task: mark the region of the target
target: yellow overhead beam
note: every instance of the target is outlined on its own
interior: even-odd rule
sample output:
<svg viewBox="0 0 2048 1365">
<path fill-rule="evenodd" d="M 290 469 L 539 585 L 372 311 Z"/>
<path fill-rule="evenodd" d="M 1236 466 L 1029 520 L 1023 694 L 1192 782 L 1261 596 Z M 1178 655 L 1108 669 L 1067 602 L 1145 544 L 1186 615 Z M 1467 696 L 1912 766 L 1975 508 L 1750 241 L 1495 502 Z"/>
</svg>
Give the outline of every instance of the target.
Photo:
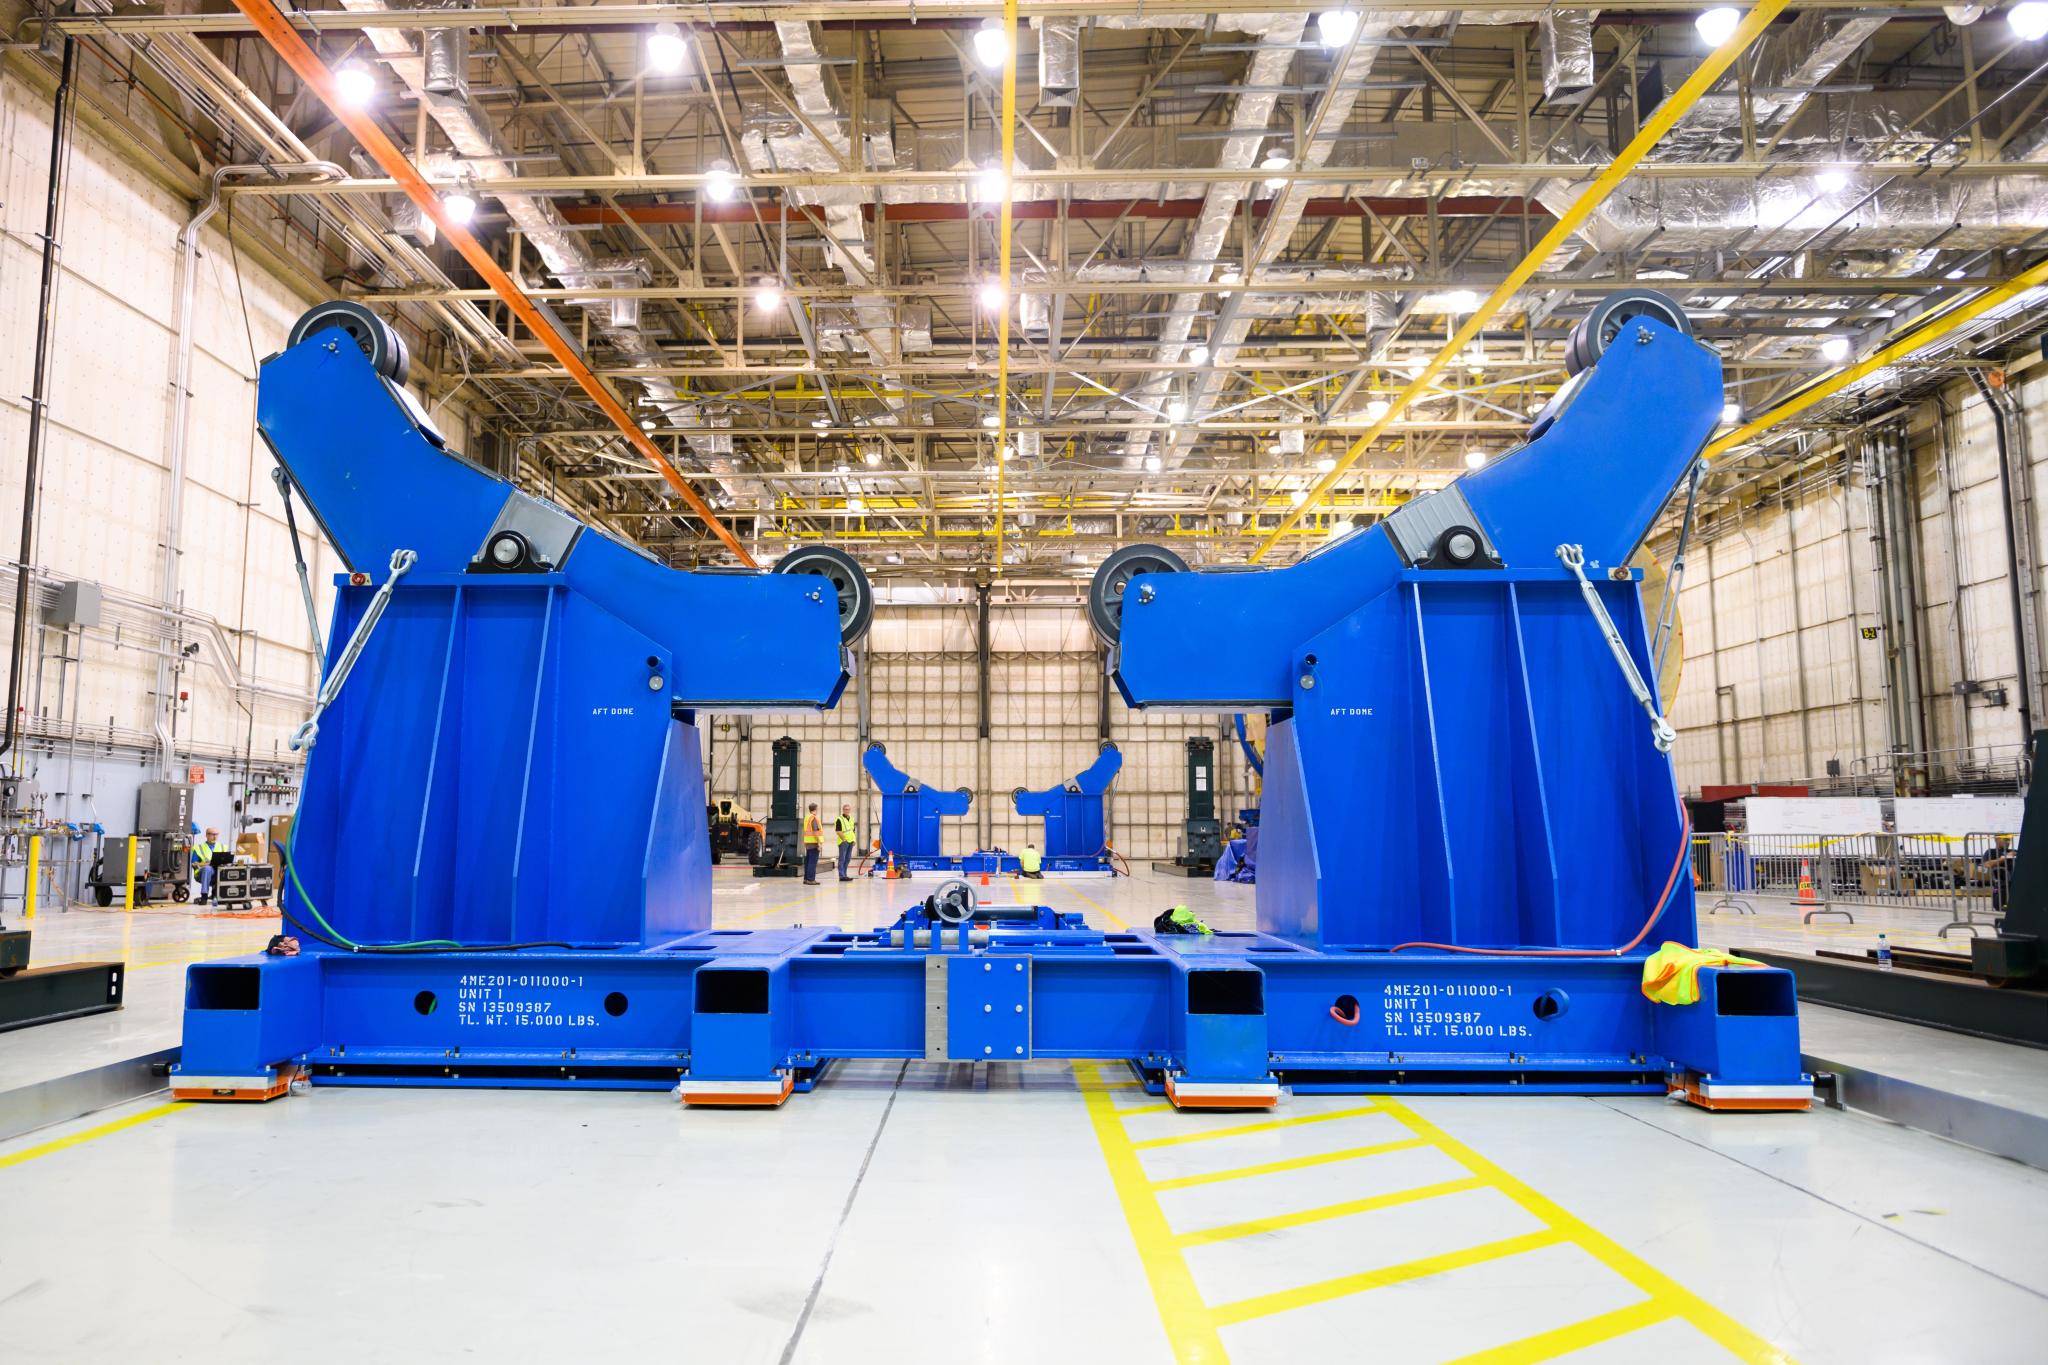
<svg viewBox="0 0 2048 1365">
<path fill-rule="evenodd" d="M 1315 506 L 1459 352 L 1467 346 L 1541 266 L 1621 184 L 1667 131 L 1719 81 L 1738 57 L 1766 30 L 1790 0 L 1760 0 L 1736 29 L 1653 114 L 1634 137 L 1428 363 L 1392 400 L 1386 413 L 1350 445 L 1333 470 L 1317 482 L 1302 505 L 1291 512 L 1257 547 L 1250 557 L 1256 563 Z"/>
<path fill-rule="evenodd" d="M 996 453 L 995 549 L 992 573 L 1000 576 L 1003 562 L 1005 461 L 1002 454 L 1007 442 L 1008 418 L 1009 326 L 1013 228 L 1011 174 L 1013 169 L 1016 120 L 1017 0 L 1004 0 L 1002 20 L 1006 50 L 1002 71 L 1001 198 L 999 213 L 999 264 L 1002 296 L 998 310 L 998 351 Z"/>
<path fill-rule="evenodd" d="M 1869 375 L 1914 354 L 2030 289 L 2048 286 L 2048 258 L 2032 268 L 1999 285 L 1943 309 L 1860 362 L 1830 374 L 1712 442 L 1702 454 L 1709 460 L 1752 440 L 1764 432 L 1822 402 Z"/>
</svg>

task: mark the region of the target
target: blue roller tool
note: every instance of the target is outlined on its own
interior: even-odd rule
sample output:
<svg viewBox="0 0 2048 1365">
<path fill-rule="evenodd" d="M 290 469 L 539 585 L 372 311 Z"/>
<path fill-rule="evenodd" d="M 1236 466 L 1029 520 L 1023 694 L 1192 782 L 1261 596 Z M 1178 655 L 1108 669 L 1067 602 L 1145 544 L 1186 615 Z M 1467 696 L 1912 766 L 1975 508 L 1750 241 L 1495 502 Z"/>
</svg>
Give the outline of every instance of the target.
<svg viewBox="0 0 2048 1365">
<path fill-rule="evenodd" d="M 861 761 L 881 795 L 879 845 L 873 862 L 908 871 L 961 871 L 961 857 L 942 853 L 942 819 L 966 815 L 973 800 L 969 789 L 944 790 L 930 787 L 902 772 L 888 758 L 883 744 L 870 744 Z"/>
<path fill-rule="evenodd" d="M 1041 847 L 1045 871 L 1106 871 L 1111 865 L 1105 833 L 1104 797 L 1122 767 L 1122 755 L 1114 745 L 1105 745 L 1093 763 L 1075 776 L 1042 792 L 1018 788 L 1012 794 L 1014 808 L 1021 817 L 1044 819 Z"/>
<path fill-rule="evenodd" d="M 1614 294 L 1574 333 L 1573 375 L 1518 449 L 1283 569 L 1188 573 L 1168 551 L 1132 546 L 1106 561 L 1089 594 L 1117 687 L 1130 706 L 1269 714 L 1256 931 L 1187 934 L 1092 930 L 1040 906 L 1019 917 L 961 887 L 880 930 L 710 928 L 697 710 L 832 705 L 843 685 L 840 638 L 865 618 L 849 561 L 804 577 L 675 574 L 452 457 L 346 329 L 314 328 L 263 367 L 258 414 L 267 438 L 355 571 L 338 609 L 284 910 L 309 932 L 306 954 L 192 966 L 176 1094 L 257 1099 L 289 1083 L 664 1087 L 698 1104 L 778 1104 L 844 1058 L 1119 1060 L 1179 1107 L 1264 1107 L 1295 1091 L 1676 1093 L 1709 1108 L 1806 1107 L 1791 975 L 1774 969 L 1704 966 L 1696 1004 L 1654 1003 L 1640 987 L 1645 958 L 1663 943 L 1696 944 L 1686 829 L 1655 695 L 1634 551 L 1717 423 L 1721 366 L 1667 299 Z M 936 853 L 938 819 L 967 810 L 965 794 L 926 792 L 872 751 L 888 847 Z"/>
</svg>

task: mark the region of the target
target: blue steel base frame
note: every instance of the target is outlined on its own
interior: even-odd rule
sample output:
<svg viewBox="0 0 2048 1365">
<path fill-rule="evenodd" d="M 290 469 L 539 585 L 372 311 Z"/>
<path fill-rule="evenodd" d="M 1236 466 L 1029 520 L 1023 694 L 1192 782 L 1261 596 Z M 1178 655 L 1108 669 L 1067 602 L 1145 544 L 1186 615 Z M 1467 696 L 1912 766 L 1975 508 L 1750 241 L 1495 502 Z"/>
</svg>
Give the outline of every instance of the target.
<svg viewBox="0 0 2048 1365">
<path fill-rule="evenodd" d="M 1704 969 L 1698 1005 L 1654 1004 L 1640 992 L 1641 959 L 1481 959 L 1437 952 L 1323 952 L 1262 933 L 1174 936 L 1090 930 L 1041 906 L 1029 918 L 935 927 L 914 911 L 889 928 L 859 933 L 826 928 L 698 931 L 644 951 L 258 957 L 195 965 L 188 972 L 185 1046 L 172 1086 L 189 1097 L 254 1095 L 300 1067 L 318 1084 L 672 1089 L 696 1103 L 775 1103 L 811 1085 L 832 1061 L 866 1058 L 949 1061 L 1063 1059 L 1127 1060 L 1183 1105 L 1269 1106 L 1282 1086 L 1319 1091 L 1630 1093 L 1778 1085 L 1799 1076 L 1793 981 L 1784 971 Z"/>
</svg>

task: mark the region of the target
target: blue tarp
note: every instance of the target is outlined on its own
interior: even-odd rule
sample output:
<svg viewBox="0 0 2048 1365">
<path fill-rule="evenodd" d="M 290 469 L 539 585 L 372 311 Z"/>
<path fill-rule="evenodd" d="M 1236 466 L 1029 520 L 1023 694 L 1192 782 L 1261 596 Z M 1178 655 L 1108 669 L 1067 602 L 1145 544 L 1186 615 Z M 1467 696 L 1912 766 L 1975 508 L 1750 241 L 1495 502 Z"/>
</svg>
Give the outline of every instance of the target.
<svg viewBox="0 0 2048 1365">
<path fill-rule="evenodd" d="M 1256 874 L 1258 829 L 1254 827 L 1248 830 L 1245 837 L 1229 840 L 1217 862 L 1214 874 L 1214 880 L 1248 884 L 1255 883 Z"/>
</svg>

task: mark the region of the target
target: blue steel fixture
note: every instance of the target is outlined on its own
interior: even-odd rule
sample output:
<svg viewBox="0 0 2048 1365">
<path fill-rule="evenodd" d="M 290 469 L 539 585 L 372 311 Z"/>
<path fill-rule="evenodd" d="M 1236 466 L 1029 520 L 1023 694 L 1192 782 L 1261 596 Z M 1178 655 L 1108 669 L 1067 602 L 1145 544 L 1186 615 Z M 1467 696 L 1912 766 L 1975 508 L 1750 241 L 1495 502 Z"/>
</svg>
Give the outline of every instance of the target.
<svg viewBox="0 0 2048 1365">
<path fill-rule="evenodd" d="M 973 802 L 969 789 L 945 790 L 932 788 L 903 772 L 890 761 L 882 744 L 873 742 L 863 755 L 862 763 L 881 795 L 879 845 L 874 861 L 878 866 L 892 860 L 896 868 L 909 871 L 962 870 L 960 856 L 943 854 L 941 819 L 965 815 Z M 970 869 L 995 872 L 1002 869 L 993 866 Z"/>
<path fill-rule="evenodd" d="M 1270 713 L 1257 932 L 1184 935 L 1100 931 L 1029 906 L 1027 918 L 973 903 L 973 887 L 950 887 L 891 926 L 865 932 L 710 929 L 695 709 L 764 704 L 830 706 L 843 683 L 831 598 L 774 578 L 674 575 L 581 527 L 543 521 L 524 571 L 495 577 L 470 570 L 520 496 L 446 455 L 339 333 L 316 333 L 264 367 L 258 415 L 273 445 L 354 567 L 417 549 L 421 563 L 388 588 L 388 612 L 347 675 L 351 624 L 377 604 L 367 583 L 344 590 L 286 910 L 301 921 L 324 911 L 327 935 L 303 956 L 198 964 L 188 971 L 184 1058 L 175 1093 L 193 1097 L 277 1094 L 299 1068 L 317 1083 L 673 1087 L 687 1102 L 778 1104 L 836 1059 L 1122 1059 L 1179 1107 L 1272 1105 L 1283 1083 L 1300 1090 L 1662 1092 L 1667 1087 L 1709 1107 L 1806 1107 L 1788 973 L 1768 969 L 1703 969 L 1699 1004 L 1664 1006 L 1640 989 L 1644 959 L 1664 941 L 1696 943 L 1685 826 L 1655 700 L 1637 700 L 1649 666 L 1637 575 L 1625 566 L 1715 424 L 1722 399 L 1718 363 L 1668 303 L 1603 311 L 1581 368 L 1527 445 L 1291 567 L 1255 573 L 1127 572 L 1106 627 L 1116 685 L 1131 705 Z M 575 821 L 576 861 L 547 857 L 591 800 L 608 818 Z M 690 624 L 732 621 L 740 633 L 710 637 Z"/>
<path fill-rule="evenodd" d="M 1111 866 L 1105 831 L 1104 797 L 1122 766 L 1122 754 L 1113 744 L 1105 744 L 1093 763 L 1073 777 L 1047 790 L 1033 791 L 1018 787 L 1012 794 L 1013 805 L 1019 816 L 1044 819 L 1041 848 L 1045 871 L 1102 871 Z"/>
</svg>

